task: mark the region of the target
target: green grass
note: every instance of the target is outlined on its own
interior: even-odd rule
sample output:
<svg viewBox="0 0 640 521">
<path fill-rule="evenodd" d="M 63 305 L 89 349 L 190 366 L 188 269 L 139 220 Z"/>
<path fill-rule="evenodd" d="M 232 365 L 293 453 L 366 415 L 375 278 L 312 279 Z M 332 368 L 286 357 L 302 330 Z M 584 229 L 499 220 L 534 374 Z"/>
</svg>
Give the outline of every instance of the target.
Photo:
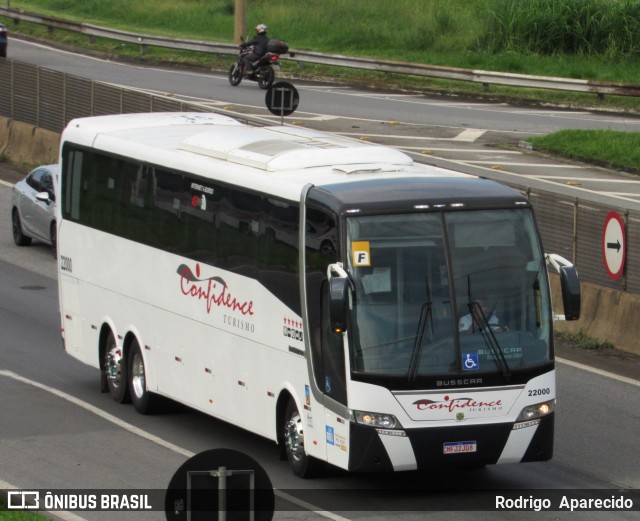
<svg viewBox="0 0 640 521">
<path fill-rule="evenodd" d="M 530 138 L 526 140 L 535 146 L 536 150 L 544 151 L 568 158 L 597 164 L 609 168 L 626 170 L 632 173 L 640 173 L 640 133 L 632 132 L 623 132 L 608 130 L 563 130 L 558 132 L 544 136 Z"/>
<path fill-rule="evenodd" d="M 51 518 L 46 517 L 39 513 L 30 512 L 13 510 L 6 510 L 6 499 L 4 495 L 0 494 L 0 521 L 47 521 Z"/>
<path fill-rule="evenodd" d="M 640 6 L 633 0 L 500 0 L 494 3 L 496 8 L 483 35 L 483 42 L 486 47 L 493 50 L 533 53 L 546 56 L 562 54 L 585 56 L 601 56 L 615 59 L 620 56 L 638 56 L 640 52 Z"/>
<path fill-rule="evenodd" d="M 615 347 L 610 343 L 605 341 L 601 341 L 589 336 L 582 331 L 574 332 L 560 331 L 556 330 L 555 334 L 558 339 L 567 343 L 586 350 L 596 350 L 611 349 Z"/>
</svg>

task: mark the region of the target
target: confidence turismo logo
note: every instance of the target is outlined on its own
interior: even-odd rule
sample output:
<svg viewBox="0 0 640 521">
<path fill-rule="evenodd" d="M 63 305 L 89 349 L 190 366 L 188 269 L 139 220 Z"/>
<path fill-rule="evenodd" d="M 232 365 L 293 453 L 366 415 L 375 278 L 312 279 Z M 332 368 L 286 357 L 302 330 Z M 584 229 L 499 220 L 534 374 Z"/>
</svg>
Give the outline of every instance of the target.
<svg viewBox="0 0 640 521">
<path fill-rule="evenodd" d="M 489 401 L 478 401 L 473 398 L 469 397 L 454 398 L 448 396 L 444 396 L 442 401 L 437 400 L 423 399 L 413 402 L 417 409 L 423 411 L 447 410 L 450 412 L 457 410 L 479 411 L 496 410 L 500 410 L 503 404 L 502 400 L 498 399 Z"/>
<path fill-rule="evenodd" d="M 211 313 L 213 307 L 223 308 L 229 310 L 239 312 L 243 315 L 248 316 L 253 316 L 253 300 L 242 301 L 232 295 L 226 283 L 221 277 L 215 276 L 201 278 L 200 264 L 196 264 L 194 273 L 188 265 L 181 264 L 176 272 L 180 275 L 180 289 L 183 295 L 199 300 L 203 301 L 206 307 L 207 313 Z"/>
</svg>

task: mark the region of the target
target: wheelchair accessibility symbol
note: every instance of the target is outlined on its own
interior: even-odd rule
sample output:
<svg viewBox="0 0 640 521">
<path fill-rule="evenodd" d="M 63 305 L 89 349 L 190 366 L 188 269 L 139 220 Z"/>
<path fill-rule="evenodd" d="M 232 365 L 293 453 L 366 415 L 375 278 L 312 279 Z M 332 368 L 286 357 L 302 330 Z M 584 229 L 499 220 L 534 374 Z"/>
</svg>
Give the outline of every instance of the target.
<svg viewBox="0 0 640 521">
<path fill-rule="evenodd" d="M 475 370 L 479 370 L 479 361 L 477 353 L 465 353 L 463 361 L 463 369 L 466 371 Z"/>
</svg>

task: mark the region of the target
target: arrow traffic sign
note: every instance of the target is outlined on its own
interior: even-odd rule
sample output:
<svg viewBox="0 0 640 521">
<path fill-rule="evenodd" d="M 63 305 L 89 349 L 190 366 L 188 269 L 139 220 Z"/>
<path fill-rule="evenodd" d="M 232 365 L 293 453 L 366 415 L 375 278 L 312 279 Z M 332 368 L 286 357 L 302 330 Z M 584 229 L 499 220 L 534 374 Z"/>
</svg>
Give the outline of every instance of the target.
<svg viewBox="0 0 640 521">
<path fill-rule="evenodd" d="M 618 280 L 624 271 L 626 252 L 625 227 L 624 222 L 619 214 L 615 212 L 610 212 L 605 219 L 605 224 L 602 239 L 602 247 L 605 266 L 607 273 L 612 280 Z"/>
</svg>

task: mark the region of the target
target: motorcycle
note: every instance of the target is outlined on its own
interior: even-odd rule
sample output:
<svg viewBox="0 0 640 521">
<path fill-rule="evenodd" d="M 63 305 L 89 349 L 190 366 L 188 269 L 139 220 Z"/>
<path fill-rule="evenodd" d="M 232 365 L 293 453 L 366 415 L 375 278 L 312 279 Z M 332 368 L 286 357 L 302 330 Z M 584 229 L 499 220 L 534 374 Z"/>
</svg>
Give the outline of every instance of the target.
<svg viewBox="0 0 640 521">
<path fill-rule="evenodd" d="M 280 40 L 269 40 L 267 47 L 267 53 L 252 63 L 252 67 L 247 71 L 245 69 L 244 57 L 252 53 L 252 47 L 241 48 L 236 62 L 230 67 L 228 76 L 229 82 L 233 87 L 239 85 L 243 78 L 253 81 L 257 81 L 260 88 L 265 90 L 270 88 L 274 81 L 275 77 L 275 71 L 280 69 L 278 62 L 280 55 L 288 51 L 288 47 L 286 43 Z"/>
</svg>

